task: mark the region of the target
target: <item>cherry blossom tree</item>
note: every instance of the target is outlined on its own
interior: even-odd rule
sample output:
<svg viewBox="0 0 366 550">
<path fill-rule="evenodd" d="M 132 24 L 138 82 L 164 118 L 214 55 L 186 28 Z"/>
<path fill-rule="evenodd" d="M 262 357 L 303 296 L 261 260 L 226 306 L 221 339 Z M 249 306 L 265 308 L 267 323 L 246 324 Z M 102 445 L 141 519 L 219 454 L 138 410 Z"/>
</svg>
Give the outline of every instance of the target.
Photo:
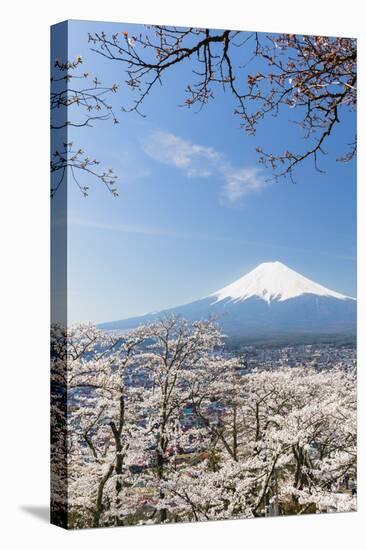
<svg viewBox="0 0 366 550">
<path fill-rule="evenodd" d="M 305 367 L 296 369 L 282 368 L 273 372 L 257 372 L 243 376 L 235 392 L 230 395 L 231 381 L 227 386 L 223 381 L 222 392 L 226 389 L 225 412 L 220 423 L 220 433 L 215 419 L 211 419 L 215 426 L 208 426 L 209 430 L 220 434 L 216 439 L 216 460 L 213 469 L 207 456 L 206 463 L 197 464 L 195 468 L 178 471 L 168 484 L 169 489 L 175 497 L 175 508 L 183 509 L 190 519 L 198 520 L 285 514 L 352 510 L 356 507 L 355 496 L 349 488 L 356 484 L 356 429 L 355 372 L 335 368 L 325 372 L 316 372 L 312 368 Z M 236 453 L 228 443 L 230 436 L 235 444 Z"/>
<path fill-rule="evenodd" d="M 258 146 L 259 161 L 273 168 L 275 177 L 287 176 L 291 177 L 295 168 L 308 158 L 313 159 L 316 169 L 321 171 L 318 162 L 319 155 L 326 153 L 326 142 L 347 111 L 354 112 L 356 108 L 357 92 L 357 48 L 355 39 L 347 38 L 284 34 L 268 34 L 198 28 L 183 28 L 167 26 L 148 26 L 145 32 L 130 34 L 124 30 L 109 35 L 104 32 L 88 34 L 91 50 L 115 62 L 126 71 L 125 83 L 137 94 L 132 107 L 123 106 L 124 111 L 135 111 L 145 116 L 142 110 L 145 99 L 159 84 L 163 84 L 164 77 L 179 65 L 185 65 L 190 69 L 191 78 L 185 85 L 185 97 L 180 103 L 189 108 L 196 106 L 199 110 L 213 100 L 219 88 L 229 91 L 234 101 L 234 113 L 239 117 L 240 123 L 248 134 L 255 134 L 258 124 L 265 118 L 280 114 L 298 124 L 303 131 L 306 138 L 303 150 L 265 151 Z M 349 161 L 354 157 L 356 150 L 356 137 L 345 149 L 339 160 Z"/>
<path fill-rule="evenodd" d="M 354 369 L 335 365 L 321 371 L 309 366 L 263 370 L 245 371 L 237 357 L 227 352 L 217 326 L 211 321 L 190 323 L 182 319 L 170 317 L 123 334 L 109 334 L 89 324 L 67 328 L 56 324 L 52 330 L 52 514 L 69 527 L 88 527 L 218 519 L 354 510 L 356 506 L 356 375 Z"/>
<path fill-rule="evenodd" d="M 117 177 L 111 168 L 99 170 L 100 161 L 89 157 L 81 147 L 77 147 L 73 142 L 65 141 L 67 128 L 90 127 L 98 121 L 111 120 L 115 125 L 119 122 L 111 105 L 108 101 L 108 95 L 115 94 L 119 87 L 115 83 L 108 87 L 101 84 L 97 76 L 91 77 L 87 71 L 81 71 L 82 59 L 79 55 L 74 61 L 55 59 L 52 67 L 50 104 L 51 114 L 51 134 L 53 142 L 57 142 L 57 134 L 61 137 L 62 144 L 55 145 L 51 153 L 51 199 L 56 194 L 68 170 L 72 179 L 85 197 L 89 194 L 89 186 L 80 182 L 79 174 L 82 173 L 97 179 L 102 183 L 113 196 L 119 196 L 115 185 Z"/>
<path fill-rule="evenodd" d="M 140 366 L 149 384 L 149 388 L 145 389 L 145 407 L 149 412 L 149 418 L 145 425 L 145 437 L 149 443 L 149 448 L 153 448 L 153 468 L 145 473 L 147 485 L 155 490 L 157 500 L 155 509 L 161 522 L 167 521 L 168 509 L 165 504 L 167 495 L 164 489 L 165 482 L 177 467 L 177 456 L 186 448 L 196 449 L 202 446 L 202 432 L 187 416 L 189 408 L 193 406 L 191 401 L 216 365 L 211 353 L 220 342 L 220 334 L 217 327 L 212 322 L 198 322 L 191 324 L 171 316 L 147 327 L 149 343 L 146 345 L 146 349 L 139 357 Z M 191 428 L 187 432 L 187 425 Z"/>
<path fill-rule="evenodd" d="M 140 400 L 133 389 L 126 395 L 124 374 L 145 336 L 144 329 L 137 330 L 125 337 L 106 334 L 91 325 L 81 325 L 67 329 L 56 324 L 52 331 L 52 393 L 53 443 L 52 456 L 55 460 L 56 488 L 53 492 L 55 505 L 65 506 L 64 495 L 58 488 L 67 485 L 67 505 L 73 512 L 72 523 L 76 526 L 85 526 L 85 521 L 89 521 L 95 528 L 101 524 L 101 516 L 107 511 L 105 522 L 120 525 L 123 521 L 123 514 L 120 510 L 124 479 L 124 462 L 127 450 L 134 433 L 134 412 Z M 57 484 L 57 472 L 61 462 L 66 465 L 67 482 L 63 475 Z M 105 504 L 105 493 L 108 489 L 108 510 Z M 85 511 L 89 517 L 85 520 Z M 129 407 L 125 406 L 127 398 Z"/>
</svg>

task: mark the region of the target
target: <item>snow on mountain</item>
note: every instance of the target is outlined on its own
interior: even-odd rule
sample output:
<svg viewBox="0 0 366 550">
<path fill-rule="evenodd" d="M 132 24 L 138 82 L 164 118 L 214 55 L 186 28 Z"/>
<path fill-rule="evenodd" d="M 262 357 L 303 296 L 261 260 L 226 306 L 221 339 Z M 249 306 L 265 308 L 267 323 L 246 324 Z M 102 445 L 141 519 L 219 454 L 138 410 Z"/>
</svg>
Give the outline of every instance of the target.
<svg viewBox="0 0 366 550">
<path fill-rule="evenodd" d="M 303 276 L 279 262 L 268 262 L 260 265 L 252 271 L 231 284 L 201 299 L 171 308 L 137 317 L 104 323 L 99 326 L 106 330 L 127 330 L 156 321 L 164 316 L 175 315 L 191 321 L 214 318 L 227 338 L 231 338 L 242 341 L 265 341 L 272 340 L 288 342 L 288 338 L 302 338 L 308 341 L 315 341 L 323 335 L 354 335 L 356 330 L 356 300 L 329 289 Z"/>
<path fill-rule="evenodd" d="M 241 302 L 253 297 L 261 298 L 268 303 L 275 301 L 280 302 L 306 294 L 310 294 L 336 298 L 342 300 L 351 299 L 351 298 L 329 289 L 305 277 L 278 261 L 262 263 L 253 270 L 236 281 L 210 295 L 210 297 L 215 298 L 213 304 L 227 299 L 234 302 Z"/>
</svg>

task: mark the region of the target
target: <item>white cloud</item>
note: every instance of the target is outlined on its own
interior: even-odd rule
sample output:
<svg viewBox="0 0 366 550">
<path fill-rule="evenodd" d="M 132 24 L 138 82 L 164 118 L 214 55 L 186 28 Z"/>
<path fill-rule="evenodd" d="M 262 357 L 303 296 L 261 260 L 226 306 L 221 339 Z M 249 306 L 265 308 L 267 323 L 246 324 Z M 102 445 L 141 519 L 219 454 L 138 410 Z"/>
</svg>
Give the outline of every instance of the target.
<svg viewBox="0 0 366 550">
<path fill-rule="evenodd" d="M 216 163 L 220 162 L 220 154 L 211 148 L 193 144 L 170 133 L 158 131 L 159 132 L 153 132 L 143 144 L 143 148 L 146 154 L 155 160 L 164 164 L 173 165 L 182 170 L 190 177 L 208 177 L 212 174 L 212 170 Z"/>
<path fill-rule="evenodd" d="M 239 168 L 241 169 L 229 170 L 225 173 L 225 194 L 230 202 L 235 202 L 248 194 L 258 192 L 265 188 L 270 183 L 263 178 L 262 171 L 258 168 Z"/>
<path fill-rule="evenodd" d="M 182 171 L 189 177 L 196 178 L 208 178 L 214 176 L 219 177 L 223 183 L 223 194 L 228 203 L 235 203 L 248 194 L 259 192 L 267 186 L 268 182 L 264 179 L 262 170 L 256 167 L 234 167 L 224 154 L 210 147 L 194 144 L 171 133 L 157 131 L 151 133 L 142 145 L 145 153 L 151 158 L 160 163 L 173 166 Z"/>
</svg>

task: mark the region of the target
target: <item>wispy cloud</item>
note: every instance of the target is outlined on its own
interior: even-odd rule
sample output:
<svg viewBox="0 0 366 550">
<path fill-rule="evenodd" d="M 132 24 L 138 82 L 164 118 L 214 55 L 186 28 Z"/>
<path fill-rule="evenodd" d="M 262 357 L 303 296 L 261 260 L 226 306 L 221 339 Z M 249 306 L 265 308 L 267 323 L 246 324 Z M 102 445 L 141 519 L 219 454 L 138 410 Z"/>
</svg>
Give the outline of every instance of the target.
<svg viewBox="0 0 366 550">
<path fill-rule="evenodd" d="M 270 184 L 264 177 L 263 172 L 259 167 L 245 166 L 237 167 L 232 164 L 225 154 L 208 147 L 192 143 L 173 134 L 161 131 L 150 132 L 142 145 L 144 152 L 151 158 L 160 163 L 173 166 L 182 171 L 189 177 L 206 178 L 216 176 L 223 182 L 223 196 L 230 203 L 235 203 L 248 194 L 258 193 Z"/>
<path fill-rule="evenodd" d="M 194 232 L 176 231 L 164 228 L 160 228 L 130 224 L 119 224 L 76 218 L 69 218 L 67 222 L 69 226 L 106 231 L 110 231 L 122 233 L 154 237 L 165 237 L 174 239 L 178 239 L 227 244 L 233 244 L 260 247 L 271 250 L 277 250 L 280 252 L 294 252 L 312 255 L 328 257 L 341 260 L 354 261 L 355 255 L 345 255 L 319 250 L 302 248 L 253 240 L 237 238 L 233 238 L 211 234 L 198 233 Z"/>
<path fill-rule="evenodd" d="M 227 169 L 224 174 L 225 182 L 225 192 L 230 202 L 235 202 L 248 194 L 258 192 L 264 189 L 269 183 L 263 177 L 262 172 L 259 168 L 253 167 L 255 168 L 241 168 L 233 170 Z"/>
<path fill-rule="evenodd" d="M 128 146 L 124 147 L 123 151 L 114 152 L 110 152 L 109 156 L 111 165 L 114 171 L 118 176 L 119 181 L 123 184 L 129 183 L 133 183 L 137 180 L 150 176 L 151 171 L 141 163 L 141 159 L 136 152 L 136 144 L 132 142 L 132 146 Z"/>
<path fill-rule="evenodd" d="M 208 177 L 212 175 L 214 169 L 221 159 L 221 155 L 213 149 L 199 145 L 193 144 L 173 134 L 160 131 L 156 131 L 151 133 L 143 143 L 143 149 L 148 156 L 161 163 L 174 166 L 179 169 L 183 170 L 189 177 Z"/>
</svg>

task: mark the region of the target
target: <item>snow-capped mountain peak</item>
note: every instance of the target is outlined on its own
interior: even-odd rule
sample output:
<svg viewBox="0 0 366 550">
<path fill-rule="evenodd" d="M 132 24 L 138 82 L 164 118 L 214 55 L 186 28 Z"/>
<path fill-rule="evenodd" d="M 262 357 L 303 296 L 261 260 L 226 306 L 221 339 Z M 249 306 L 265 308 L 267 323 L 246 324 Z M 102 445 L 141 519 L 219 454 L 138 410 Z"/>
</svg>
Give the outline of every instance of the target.
<svg viewBox="0 0 366 550">
<path fill-rule="evenodd" d="M 261 264 L 252 271 L 231 284 L 210 295 L 195 301 L 142 316 L 104 323 L 100 327 L 106 330 L 128 330 L 157 321 L 163 317 L 173 315 L 191 321 L 203 320 L 212 318 L 216 320 L 224 335 L 235 342 L 272 341 L 288 343 L 290 341 L 315 341 L 338 335 L 354 338 L 356 330 L 356 300 L 329 289 L 303 276 L 278 261 Z"/>
<path fill-rule="evenodd" d="M 241 302 L 253 297 L 261 298 L 268 303 L 275 301 L 281 302 L 296 297 L 307 294 L 336 298 L 342 300 L 353 299 L 329 289 L 305 277 L 278 261 L 262 263 L 253 270 L 236 281 L 210 295 L 210 297 L 215 299 L 214 303 L 227 299 L 234 302 Z"/>
</svg>

